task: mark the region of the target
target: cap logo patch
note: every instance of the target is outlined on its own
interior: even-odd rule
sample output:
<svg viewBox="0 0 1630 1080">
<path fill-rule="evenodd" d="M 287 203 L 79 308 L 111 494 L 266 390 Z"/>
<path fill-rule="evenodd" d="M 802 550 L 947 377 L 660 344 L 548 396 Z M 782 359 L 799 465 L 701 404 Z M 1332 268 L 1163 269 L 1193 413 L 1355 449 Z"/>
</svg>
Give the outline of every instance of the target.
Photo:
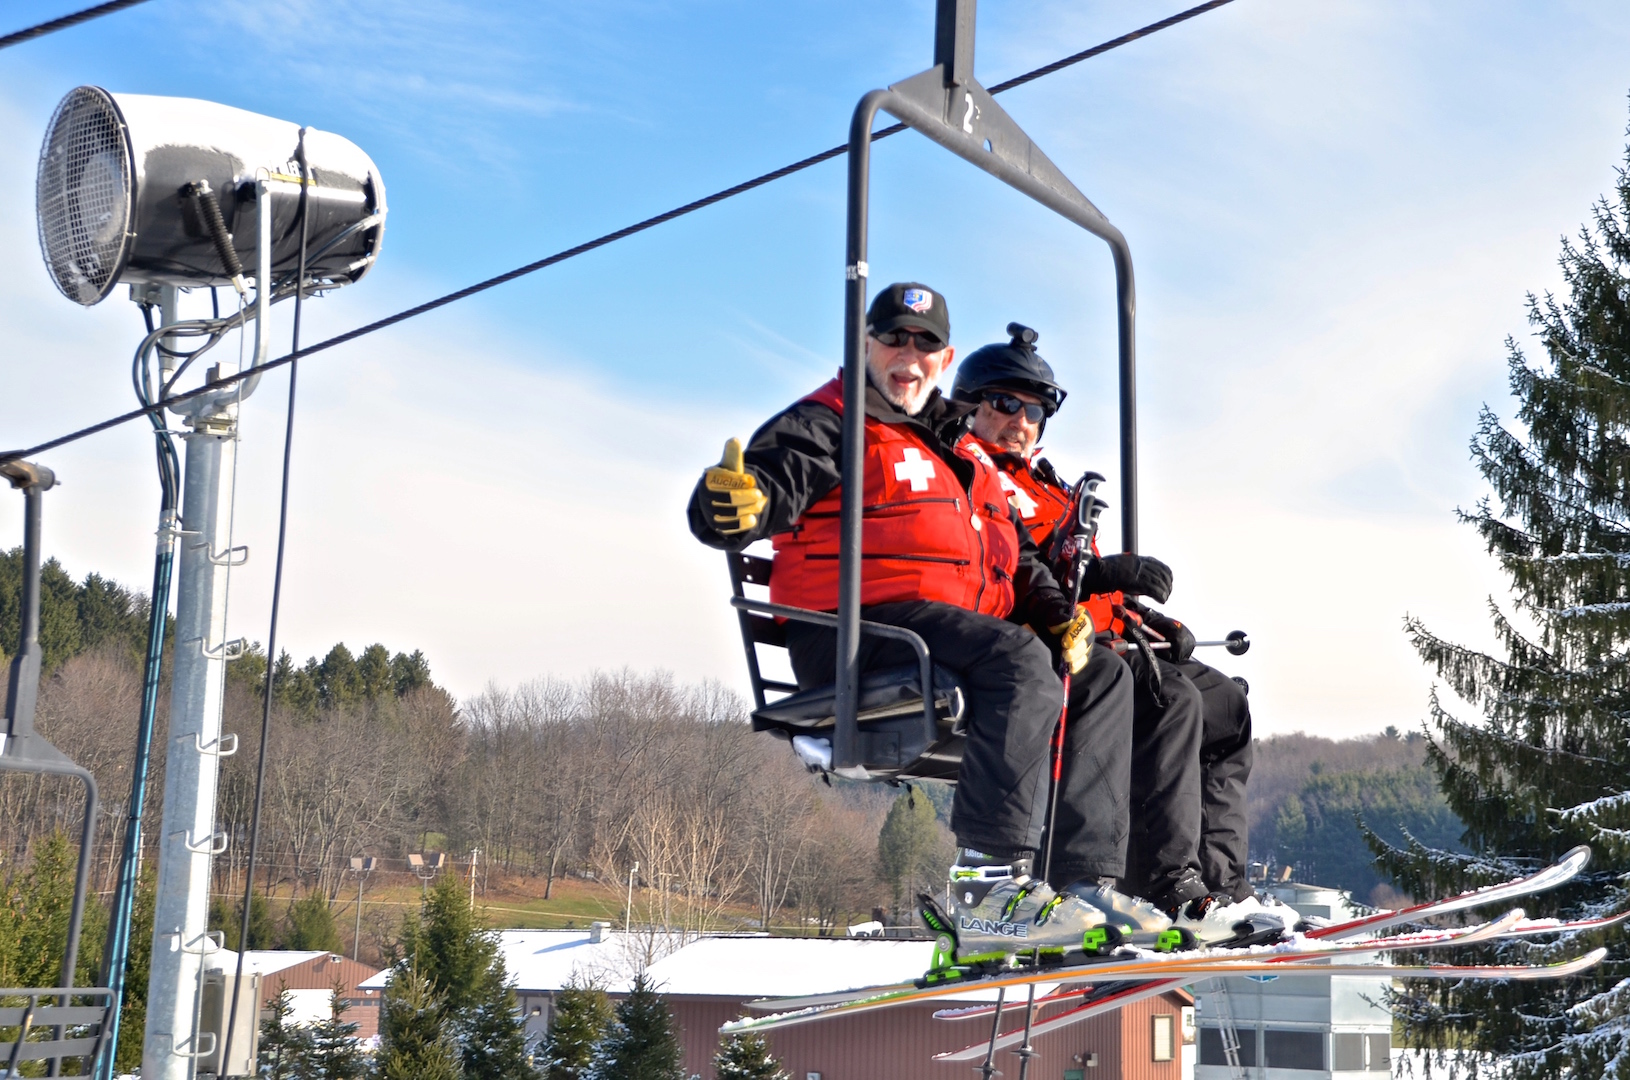
<svg viewBox="0 0 1630 1080">
<path fill-rule="evenodd" d="M 901 300 L 905 307 L 917 313 L 922 313 L 931 309 L 933 305 L 933 294 L 923 289 L 905 289 Z"/>
</svg>

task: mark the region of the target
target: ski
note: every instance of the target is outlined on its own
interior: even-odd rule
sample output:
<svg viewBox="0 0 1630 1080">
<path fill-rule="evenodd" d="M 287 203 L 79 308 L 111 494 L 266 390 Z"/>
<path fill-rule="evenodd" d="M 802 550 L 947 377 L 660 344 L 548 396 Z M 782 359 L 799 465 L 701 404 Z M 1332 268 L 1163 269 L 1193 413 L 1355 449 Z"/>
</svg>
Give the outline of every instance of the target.
<svg viewBox="0 0 1630 1080">
<path fill-rule="evenodd" d="M 1593 967 L 1606 956 L 1606 948 L 1599 948 L 1576 958 L 1545 965 L 1383 965 L 1327 960 L 1328 953 L 1309 956 L 1304 960 L 1326 960 L 1319 964 L 1243 958 L 1227 960 L 1190 961 L 1188 965 L 1145 960 L 1103 965 L 1107 974 L 1119 981 L 1169 982 L 1168 975 L 1184 974 L 1183 984 L 1218 977 L 1261 975 L 1319 977 L 1354 975 L 1367 977 L 1518 980 L 1522 981 L 1568 977 Z M 971 987 L 953 986 L 889 994 L 833 1005 L 737 1020 L 720 1026 L 723 1034 L 769 1030 L 836 1016 L 856 1014 L 964 992 Z M 1044 982 L 1075 981 L 1094 977 L 1074 968 L 1062 972 L 1036 971 L 984 980 L 971 989 L 1000 989 Z"/>
<path fill-rule="evenodd" d="M 1456 896 L 1425 902 L 1393 911 L 1384 911 L 1310 931 L 1307 936 L 1319 939 L 1336 939 L 1366 933 L 1374 933 L 1410 922 L 1455 913 L 1488 904 L 1505 902 L 1559 887 L 1577 875 L 1588 864 L 1591 854 L 1589 846 L 1581 845 L 1567 851 L 1560 860 L 1529 875 L 1501 883 L 1467 891 Z"/>
<path fill-rule="evenodd" d="M 1566 977 L 1580 973 L 1598 964 L 1606 954 L 1606 948 L 1599 948 L 1574 959 L 1546 965 L 1382 965 L 1350 964 L 1315 966 L 1259 964 L 1279 977 L 1358 974 L 1385 977 L 1455 979 L 1509 979 L 1526 981 Z M 1030 1029 L 1031 1038 L 1059 1029 L 1168 991 L 1179 982 L 1174 979 L 1150 982 L 1122 982 L 1086 1003 L 1047 1020 L 1033 1023 Z M 1018 1044 L 1025 1036 L 1021 1028 L 998 1036 L 995 1040 L 983 1040 L 961 1050 L 936 1055 L 933 1060 L 950 1062 L 974 1060 L 993 1050 L 1000 1050 Z M 1217 975 L 1249 974 L 1253 972 L 1223 971 Z"/>
<path fill-rule="evenodd" d="M 1470 945 L 1486 940 L 1505 939 L 1557 933 L 1582 933 L 1609 929 L 1630 920 L 1630 910 L 1607 916 L 1581 920 L 1535 919 L 1521 918 L 1504 925 L 1511 917 L 1479 927 L 1460 930 L 1431 931 L 1420 934 L 1400 935 L 1376 940 L 1384 945 L 1386 951 L 1435 946 L 1441 944 Z M 1096 996 L 1105 988 L 1087 986 L 1062 990 L 1036 999 L 1036 1007 Z M 936 1019 L 951 1020 L 989 1017 L 996 1007 L 982 1004 L 968 1007 L 940 1010 L 934 1014 Z M 1004 1012 L 1025 1007 L 1025 1002 L 1015 1000 L 1004 1003 Z M 1454 935 L 1449 941 L 1444 940 L 1445 934 Z"/>
<path fill-rule="evenodd" d="M 1578 874 L 1589 861 L 1590 849 L 1583 845 L 1570 849 L 1558 862 L 1526 876 L 1441 899 L 1422 903 L 1394 911 L 1384 911 L 1308 931 L 1304 936 L 1308 939 L 1337 941 L 1374 933 L 1406 923 L 1458 912 L 1482 905 L 1508 901 L 1560 886 Z M 918 989 L 920 980 L 794 997 L 761 999 L 745 1003 L 746 1007 L 758 1010 L 796 1010 L 836 1004 Z M 978 979 L 955 980 L 961 986 L 978 985 Z M 1228 946 L 1224 943 L 1204 952 Z"/>
<path fill-rule="evenodd" d="M 1213 950 L 1151 955 L 1123 955 L 1092 964 L 1010 970 L 976 979 L 965 979 L 933 986 L 883 990 L 861 998 L 794 1009 L 757 1018 L 742 1018 L 720 1028 L 724 1032 L 766 1029 L 961 994 L 971 991 L 1045 983 L 1064 985 L 1085 982 L 1168 980 L 1170 976 L 1185 976 L 1177 982 L 1186 983 L 1221 974 L 1284 970 L 1287 963 L 1326 961 L 1321 970 L 1330 971 L 1329 963 L 1397 948 L 1396 939 L 1375 939 L 1353 942 L 1333 942 L 1313 945 L 1302 938 L 1282 943 L 1235 950 Z M 1497 922 L 1426 942 L 1411 942 L 1414 948 L 1465 942 L 1467 937 L 1496 936 L 1501 928 L 1522 917 L 1518 911 Z"/>
</svg>

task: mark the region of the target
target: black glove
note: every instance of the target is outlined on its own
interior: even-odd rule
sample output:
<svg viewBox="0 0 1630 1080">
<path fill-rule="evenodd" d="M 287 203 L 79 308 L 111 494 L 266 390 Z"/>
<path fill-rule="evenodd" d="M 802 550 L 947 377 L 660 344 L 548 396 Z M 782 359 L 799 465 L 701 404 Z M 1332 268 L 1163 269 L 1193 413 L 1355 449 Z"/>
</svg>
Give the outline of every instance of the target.
<svg viewBox="0 0 1630 1080">
<path fill-rule="evenodd" d="M 1082 591 L 1084 595 L 1121 591 L 1127 594 L 1148 596 L 1158 603 L 1164 603 L 1169 597 L 1172 586 L 1172 570 L 1158 559 L 1132 554 L 1116 554 L 1094 560 L 1084 571 Z"/>
<path fill-rule="evenodd" d="M 1169 644 L 1169 649 L 1163 651 L 1163 658 L 1171 663 L 1178 664 L 1184 662 L 1192 656 L 1196 640 L 1191 632 L 1179 621 L 1161 613 L 1150 611 L 1145 614 L 1144 622 L 1146 626 L 1163 637 Z"/>
</svg>

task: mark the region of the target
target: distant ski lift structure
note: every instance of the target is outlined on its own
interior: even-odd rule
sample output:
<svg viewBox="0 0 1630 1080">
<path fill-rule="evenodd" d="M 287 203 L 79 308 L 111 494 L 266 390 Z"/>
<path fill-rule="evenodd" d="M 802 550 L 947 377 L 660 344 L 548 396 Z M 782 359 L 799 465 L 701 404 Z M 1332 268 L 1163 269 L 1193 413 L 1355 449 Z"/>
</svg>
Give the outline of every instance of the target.
<svg viewBox="0 0 1630 1080">
<path fill-rule="evenodd" d="M 193 362 L 234 331 L 254 333 L 242 371 L 261 367 L 270 352 L 270 305 L 355 283 L 368 273 L 381 250 L 386 214 L 385 184 L 368 154 L 338 135 L 203 100 L 114 93 L 83 85 L 66 94 L 49 121 L 39 160 L 36 189 L 39 242 L 47 270 L 62 295 L 86 307 L 98 303 L 122 282 L 148 318 L 149 331 L 136 351 L 132 377 L 141 405 L 156 408 L 173 397 Z M 244 639 L 225 640 L 230 569 L 248 559 L 248 548 L 232 546 L 230 498 L 236 450 L 238 408 L 257 389 L 259 374 L 211 391 L 221 367 L 199 368 L 204 384 L 189 400 L 168 406 L 185 422 L 185 472 L 163 412 L 152 413 L 162 492 L 153 609 L 164 612 L 179 542 L 173 673 L 143 1074 L 149 1080 L 184 1080 L 211 1062 L 241 1060 L 230 1024 L 224 1037 L 197 1024 L 204 959 L 224 944 L 207 930 L 210 862 L 229 842 L 215 824 L 219 761 L 237 750 L 237 736 L 220 730 L 225 664 L 245 654 Z M 163 620 L 156 617 L 150 629 L 143 711 L 133 764 L 135 782 L 110 924 L 107 969 L 113 1005 L 110 1045 L 116 1039 L 141 827 L 140 817 L 164 636 Z M 179 318 L 179 291 L 230 286 L 234 306 L 224 312 L 216 295 L 211 318 Z M 101 1080 L 111 1077 L 111 1055 L 103 1051 L 94 1071 Z M 237 989 L 228 1015 L 237 1016 Z"/>
<path fill-rule="evenodd" d="M 916 76 L 863 96 L 853 112 L 849 133 L 839 577 L 837 613 L 811 611 L 749 598 L 743 586 L 769 584 L 771 561 L 739 552 L 728 555 L 733 591 L 755 697 L 754 727 L 787 737 L 809 769 L 856 779 L 895 781 L 917 778 L 955 780 L 964 744 L 962 692 L 954 674 L 935 665 L 922 637 L 904 628 L 861 621 L 862 508 L 865 437 L 865 321 L 869 271 L 867 258 L 871 135 L 881 110 L 1107 243 L 1113 258 L 1117 297 L 1122 551 L 1138 550 L 1135 358 L 1135 293 L 1131 255 L 1126 238 L 1044 154 L 973 76 L 976 0 L 937 0 L 934 65 Z M 786 636 L 778 618 L 836 627 L 837 658 L 833 684 L 806 689 L 762 677 L 756 646 L 784 646 Z M 861 676 L 858 651 L 862 633 L 904 640 L 916 653 L 918 663 Z M 766 691 L 784 695 L 771 702 Z"/>
<path fill-rule="evenodd" d="M 24 535 L 19 639 L 10 664 L 5 703 L 4 730 L 0 732 L 0 771 L 65 776 L 81 781 L 86 795 L 73 897 L 58 988 L 0 988 L 0 1028 L 16 1031 L 11 1041 L 0 1041 L 0 1067 L 6 1076 L 16 1075 L 19 1062 L 42 1062 L 53 1076 L 89 1075 L 65 1072 L 76 1061 L 88 1067 L 99 1055 L 108 1031 L 113 995 L 107 988 L 73 989 L 98 805 L 97 785 L 90 771 L 75 763 L 33 729 L 41 669 L 40 622 L 43 495 L 58 483 L 52 470 L 36 463 L 16 461 L 0 465 L 0 475 L 25 496 Z"/>
</svg>

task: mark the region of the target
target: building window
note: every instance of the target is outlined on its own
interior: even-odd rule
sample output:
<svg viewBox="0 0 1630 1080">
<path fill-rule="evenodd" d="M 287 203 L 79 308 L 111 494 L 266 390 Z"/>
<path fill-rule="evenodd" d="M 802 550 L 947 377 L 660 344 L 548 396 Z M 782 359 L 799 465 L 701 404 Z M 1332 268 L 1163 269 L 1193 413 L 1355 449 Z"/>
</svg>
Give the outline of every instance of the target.
<svg viewBox="0 0 1630 1080">
<path fill-rule="evenodd" d="M 1268 1068 L 1322 1071 L 1326 1069 L 1324 1036 L 1322 1032 L 1268 1029 L 1264 1033 L 1264 1054 Z"/>
<path fill-rule="evenodd" d="M 1228 1066 L 1228 1061 L 1224 1050 L 1221 1031 L 1217 1028 L 1203 1027 L 1199 1029 L 1199 1064 L 1205 1065 Z M 1255 1067 L 1257 1063 L 1256 1031 L 1251 1028 L 1244 1028 L 1237 1031 L 1239 1044 L 1238 1057 L 1240 1066 L 1247 1068 Z"/>
<path fill-rule="evenodd" d="M 1165 1062 L 1174 1060 L 1174 1016 L 1170 1014 L 1156 1014 L 1153 1018 L 1152 1060 L 1156 1062 Z"/>
<path fill-rule="evenodd" d="M 1362 1071 L 1365 1067 L 1365 1036 L 1361 1033 L 1336 1032 L 1332 1034 L 1332 1062 L 1331 1067 L 1333 1071 Z"/>
<path fill-rule="evenodd" d="M 1368 1059 L 1368 1070 L 1383 1073 L 1390 1073 L 1391 1056 L 1390 1031 L 1380 1033 L 1372 1033 L 1367 1036 L 1369 1052 Z"/>
</svg>

